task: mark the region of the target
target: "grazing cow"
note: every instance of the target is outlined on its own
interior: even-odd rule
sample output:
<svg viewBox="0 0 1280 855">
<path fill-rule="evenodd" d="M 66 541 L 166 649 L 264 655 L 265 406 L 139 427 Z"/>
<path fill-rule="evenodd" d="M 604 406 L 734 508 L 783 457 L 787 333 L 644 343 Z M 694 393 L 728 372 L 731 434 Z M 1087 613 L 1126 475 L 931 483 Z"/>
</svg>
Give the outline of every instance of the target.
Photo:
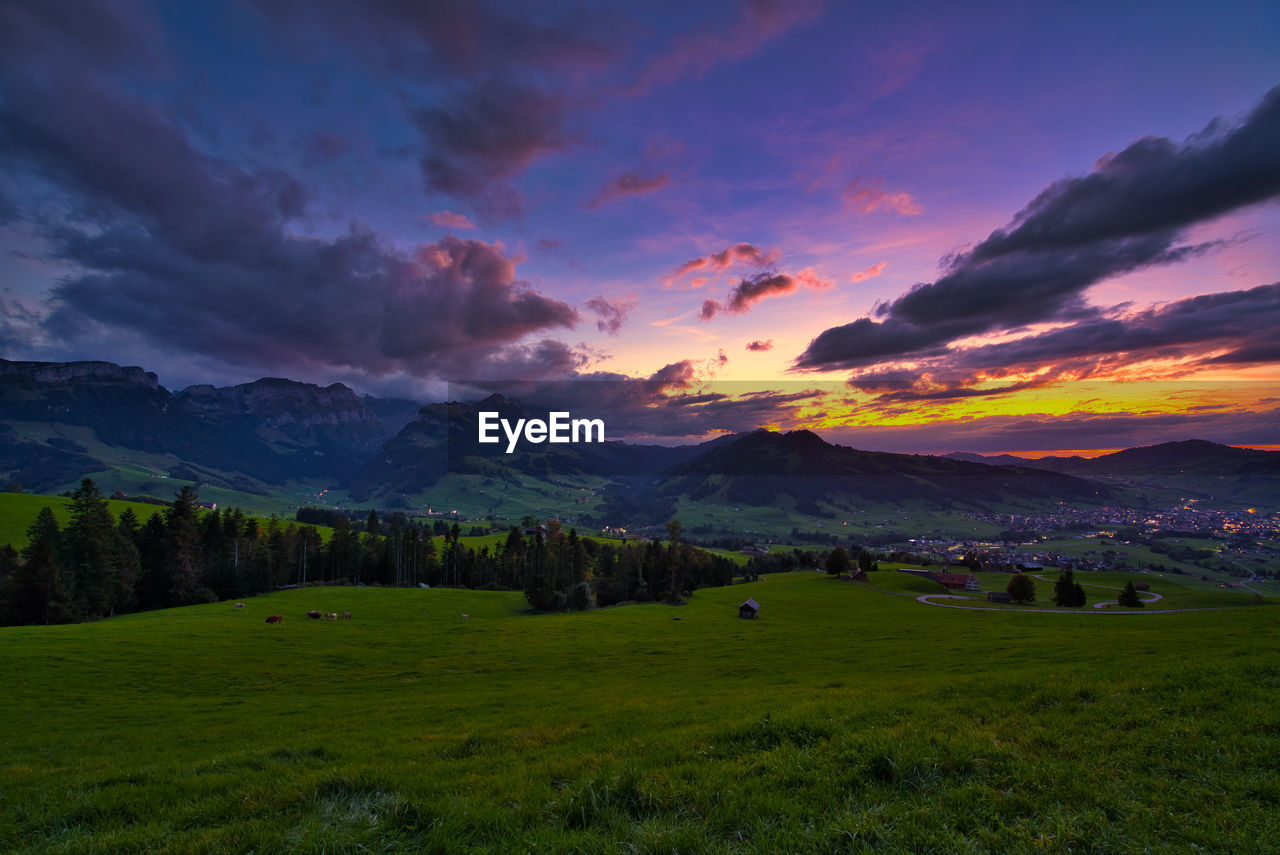
<svg viewBox="0 0 1280 855">
<path fill-rule="evenodd" d="M 324 615 L 325 619 L 332 620 L 337 620 L 338 618 L 337 613 L 328 613 Z"/>
<path fill-rule="evenodd" d="M 349 612 L 344 612 L 340 615 L 342 619 L 351 619 L 351 613 Z"/>
<path fill-rule="evenodd" d="M 283 616 L 277 615 L 273 615 L 266 618 L 265 622 L 269 624 L 278 623 L 282 623 L 283 619 Z"/>
<path fill-rule="evenodd" d="M 309 618 L 318 620 L 322 617 L 322 613 L 316 610 L 307 611 L 307 615 Z"/>
<path fill-rule="evenodd" d="M 237 609 L 246 607 L 244 603 L 237 602 L 234 606 Z"/>
<path fill-rule="evenodd" d="M 465 621 L 465 620 L 469 620 L 469 614 L 464 613 L 461 615 L 461 619 Z"/>
</svg>

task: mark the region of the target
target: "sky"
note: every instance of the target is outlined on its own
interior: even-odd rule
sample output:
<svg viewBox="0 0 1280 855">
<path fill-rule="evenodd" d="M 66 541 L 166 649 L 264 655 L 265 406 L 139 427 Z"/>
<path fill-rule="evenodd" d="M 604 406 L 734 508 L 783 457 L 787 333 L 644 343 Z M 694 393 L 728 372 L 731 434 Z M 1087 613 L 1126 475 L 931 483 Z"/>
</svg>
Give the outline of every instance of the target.
<svg viewBox="0 0 1280 855">
<path fill-rule="evenodd" d="M 1194 438 L 1280 448 L 1280 4 L 1269 2 L 1182 3 L 692 2 L 603 3 L 277 0 L 171 3 L 0 0 L 0 356 L 16 360 L 103 360 L 148 368 L 168 388 L 245 383 L 268 375 L 429 402 L 486 387 L 565 397 L 608 417 L 611 435 L 674 443 L 759 427 L 806 428 L 855 448 L 922 453 L 1090 451 Z"/>
</svg>

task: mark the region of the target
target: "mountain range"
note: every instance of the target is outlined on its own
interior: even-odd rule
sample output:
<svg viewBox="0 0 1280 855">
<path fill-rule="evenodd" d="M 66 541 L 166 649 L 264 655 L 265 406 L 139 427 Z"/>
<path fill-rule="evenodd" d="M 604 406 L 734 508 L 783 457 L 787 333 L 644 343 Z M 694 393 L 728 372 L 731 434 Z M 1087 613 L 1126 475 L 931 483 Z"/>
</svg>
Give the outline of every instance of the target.
<svg viewBox="0 0 1280 855">
<path fill-rule="evenodd" d="M 60 492 L 89 474 L 129 494 L 157 487 L 156 478 L 173 478 L 252 496 L 270 495 L 305 484 L 311 492 L 335 491 L 354 503 L 383 507 L 413 507 L 434 495 L 441 504 L 464 492 L 475 507 L 492 509 L 522 489 L 537 509 L 589 493 L 600 521 L 666 513 L 676 503 L 790 508 L 823 517 L 873 504 L 948 509 L 1052 508 L 1059 504 L 1161 504 L 1194 497 L 1230 506 L 1275 502 L 1280 495 L 1280 453 L 1235 448 L 1197 440 L 1132 449 L 1096 458 L 889 454 L 832 445 L 810 431 L 774 432 L 762 430 L 673 447 L 618 442 L 524 445 L 509 455 L 502 444 L 477 442 L 478 412 L 494 411 L 509 421 L 546 416 L 545 409 L 496 395 L 479 402 L 419 403 L 360 396 L 341 383 L 324 387 L 275 377 L 223 388 L 200 384 L 173 393 L 159 384 L 155 373 L 105 362 L 44 363 L 0 360 L 0 481 L 38 492 Z"/>
</svg>

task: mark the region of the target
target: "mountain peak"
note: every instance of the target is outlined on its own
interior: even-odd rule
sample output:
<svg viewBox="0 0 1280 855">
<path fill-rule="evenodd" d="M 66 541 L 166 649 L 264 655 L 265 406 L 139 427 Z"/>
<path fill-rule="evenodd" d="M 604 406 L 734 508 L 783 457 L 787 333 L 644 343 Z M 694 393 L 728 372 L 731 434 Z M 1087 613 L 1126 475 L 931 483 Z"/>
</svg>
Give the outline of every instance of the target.
<svg viewBox="0 0 1280 855">
<path fill-rule="evenodd" d="M 79 380 L 110 381 L 131 383 L 150 389 L 159 389 L 158 376 L 138 366 L 122 366 L 106 361 L 47 362 L 27 361 L 13 361 L 0 359 L 0 374 L 24 376 L 38 383 L 57 384 L 73 382 Z"/>
</svg>

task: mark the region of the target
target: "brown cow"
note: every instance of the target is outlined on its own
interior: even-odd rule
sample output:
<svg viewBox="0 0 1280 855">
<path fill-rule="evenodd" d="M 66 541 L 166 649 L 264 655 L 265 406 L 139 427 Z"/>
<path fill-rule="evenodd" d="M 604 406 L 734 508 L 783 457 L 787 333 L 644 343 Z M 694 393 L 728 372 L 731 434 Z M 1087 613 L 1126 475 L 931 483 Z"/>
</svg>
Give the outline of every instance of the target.
<svg viewBox="0 0 1280 855">
<path fill-rule="evenodd" d="M 283 619 L 283 616 L 277 615 L 273 615 L 266 618 L 265 622 L 269 624 L 276 623 L 282 623 Z"/>
<path fill-rule="evenodd" d="M 350 619 L 351 617 L 351 613 L 349 612 L 344 612 L 340 615 L 342 619 Z"/>
<path fill-rule="evenodd" d="M 322 613 L 317 610 L 312 610 L 307 612 L 307 616 L 312 619 L 319 619 L 322 617 Z"/>
</svg>

